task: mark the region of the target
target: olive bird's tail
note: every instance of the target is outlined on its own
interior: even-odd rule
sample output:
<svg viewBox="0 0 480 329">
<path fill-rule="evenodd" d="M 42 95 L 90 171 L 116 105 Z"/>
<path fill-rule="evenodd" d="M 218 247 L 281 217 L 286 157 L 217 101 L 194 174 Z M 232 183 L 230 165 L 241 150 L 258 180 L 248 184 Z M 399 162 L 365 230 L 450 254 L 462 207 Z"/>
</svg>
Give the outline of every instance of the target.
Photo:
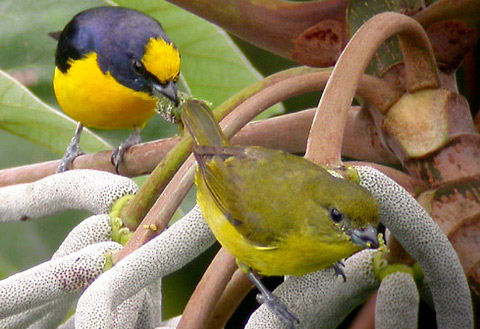
<svg viewBox="0 0 480 329">
<path fill-rule="evenodd" d="M 192 136 L 196 145 L 201 146 L 224 146 L 228 145 L 228 141 L 221 130 L 210 109 L 205 103 L 197 100 L 188 100 L 182 107 L 182 112 L 181 116 L 183 124 Z"/>
</svg>

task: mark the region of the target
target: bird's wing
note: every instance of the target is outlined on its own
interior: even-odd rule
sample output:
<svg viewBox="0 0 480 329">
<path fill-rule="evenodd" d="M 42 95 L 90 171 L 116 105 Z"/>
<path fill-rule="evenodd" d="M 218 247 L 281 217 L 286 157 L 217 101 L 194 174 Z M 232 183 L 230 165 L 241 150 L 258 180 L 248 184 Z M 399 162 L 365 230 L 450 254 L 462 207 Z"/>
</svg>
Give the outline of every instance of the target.
<svg viewBox="0 0 480 329">
<path fill-rule="evenodd" d="M 294 223 L 298 215 L 293 204 L 296 203 L 295 194 L 302 190 L 304 170 L 298 170 L 296 160 L 298 158 L 280 151 L 253 148 L 200 146 L 196 148 L 196 157 L 202 175 L 208 189 L 217 206 L 236 229 L 242 235 L 260 248 L 274 248 L 282 237 L 295 228 Z M 289 174 L 285 175 L 285 169 L 289 169 Z M 285 161 L 285 157 L 291 161 Z"/>
</svg>

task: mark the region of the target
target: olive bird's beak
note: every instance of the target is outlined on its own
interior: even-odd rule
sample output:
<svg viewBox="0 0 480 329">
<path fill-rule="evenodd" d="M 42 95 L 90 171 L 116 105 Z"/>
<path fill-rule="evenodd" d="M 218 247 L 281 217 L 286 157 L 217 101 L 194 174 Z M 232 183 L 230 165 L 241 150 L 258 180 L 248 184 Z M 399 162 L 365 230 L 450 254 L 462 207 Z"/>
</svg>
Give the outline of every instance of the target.
<svg viewBox="0 0 480 329">
<path fill-rule="evenodd" d="M 176 83 L 172 81 L 167 82 L 169 83 L 164 84 L 154 83 L 152 87 L 152 94 L 157 97 L 161 95 L 163 95 L 172 101 L 177 107 L 179 104 L 177 90 Z"/>
<path fill-rule="evenodd" d="M 350 232 L 351 241 L 363 247 L 364 248 L 368 248 L 375 249 L 379 247 L 379 243 L 377 235 L 377 230 L 373 227 L 369 225 L 365 228 L 361 229 L 355 229 Z"/>
</svg>

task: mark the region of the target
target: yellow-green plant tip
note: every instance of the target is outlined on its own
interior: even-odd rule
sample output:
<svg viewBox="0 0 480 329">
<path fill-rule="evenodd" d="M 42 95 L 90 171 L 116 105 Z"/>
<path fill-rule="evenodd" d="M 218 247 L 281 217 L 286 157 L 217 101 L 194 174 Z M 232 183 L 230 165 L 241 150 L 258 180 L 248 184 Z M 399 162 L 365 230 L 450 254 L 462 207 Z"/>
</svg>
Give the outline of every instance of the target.
<svg viewBox="0 0 480 329">
<path fill-rule="evenodd" d="M 178 108 L 181 108 L 184 103 L 188 101 L 193 100 L 200 101 L 204 103 L 209 107 L 213 106 L 212 105 L 212 102 L 208 101 L 207 100 L 195 97 L 194 96 L 184 92 L 179 91 L 178 96 L 179 100 L 179 104 Z"/>
<path fill-rule="evenodd" d="M 118 217 L 111 217 L 111 218 L 110 222 L 112 231 L 111 235 L 112 241 L 119 242 L 120 238 L 121 237 L 120 232 L 123 226 L 123 224 L 122 220 Z"/>
<path fill-rule="evenodd" d="M 345 173 L 345 179 L 355 182 L 359 184 L 360 182 L 360 178 L 358 173 L 355 167 L 351 166 L 346 166 Z"/>
<path fill-rule="evenodd" d="M 381 252 L 376 252 L 373 257 L 373 273 L 374 273 L 376 277 L 380 279 L 381 272 L 388 266 L 388 264 L 387 260 L 383 257 L 383 253 Z"/>
<path fill-rule="evenodd" d="M 411 268 L 413 272 L 414 278 L 417 283 L 418 284 L 423 281 L 424 277 L 424 274 L 421 268 L 420 267 L 420 266 L 417 262 L 411 266 Z"/>
<path fill-rule="evenodd" d="M 120 221 L 120 225 L 119 226 L 117 222 L 115 225 L 112 225 L 112 240 L 121 244 L 124 245 L 128 240 L 132 234 L 132 232 L 127 228 L 122 226 Z M 120 220 L 120 219 L 118 217 L 117 219 Z"/>
<path fill-rule="evenodd" d="M 181 108 L 183 104 L 189 100 L 200 100 L 210 105 L 212 104 L 202 99 L 198 99 L 187 93 L 179 91 L 177 95 L 179 103 L 178 106 L 174 106 L 174 104 L 168 98 L 164 97 L 160 97 L 157 103 L 156 110 L 157 114 L 158 113 L 168 121 L 173 123 L 177 123 L 181 122 L 181 112 L 180 108 Z"/>
<path fill-rule="evenodd" d="M 135 196 L 131 194 L 128 194 L 116 200 L 112 207 L 110 214 L 110 218 L 118 218 L 121 210 L 127 203 L 129 201 Z"/>
<path fill-rule="evenodd" d="M 391 264 L 379 271 L 379 276 L 377 276 L 380 281 L 382 281 L 385 277 L 389 275 L 397 272 L 401 272 L 409 274 L 413 277 L 414 277 L 414 273 L 411 267 L 408 266 L 403 264 Z"/>
<path fill-rule="evenodd" d="M 112 229 L 114 229 L 119 230 L 123 225 L 123 223 L 119 216 L 115 217 L 112 217 L 112 215 L 110 221 Z"/>
<path fill-rule="evenodd" d="M 377 237 L 379 242 L 379 247 L 377 250 L 381 252 L 385 257 L 390 251 L 384 240 L 383 235 L 382 233 L 378 233 Z"/>
<path fill-rule="evenodd" d="M 103 272 L 105 272 L 111 268 L 113 267 L 112 253 L 110 252 L 108 252 L 104 254 L 105 258 L 105 265 L 103 267 Z"/>
<path fill-rule="evenodd" d="M 110 223 L 112 231 L 111 236 L 112 240 L 121 244 L 122 236 L 129 233 L 131 232 L 128 228 L 124 228 L 124 224 L 119 215 L 121 210 L 135 195 L 130 194 L 122 197 L 116 200 L 109 215 L 110 217 Z"/>
<path fill-rule="evenodd" d="M 131 237 L 132 237 L 133 233 L 134 232 L 129 231 L 128 232 L 120 235 L 120 238 L 118 242 L 123 246 L 125 246 Z"/>
</svg>

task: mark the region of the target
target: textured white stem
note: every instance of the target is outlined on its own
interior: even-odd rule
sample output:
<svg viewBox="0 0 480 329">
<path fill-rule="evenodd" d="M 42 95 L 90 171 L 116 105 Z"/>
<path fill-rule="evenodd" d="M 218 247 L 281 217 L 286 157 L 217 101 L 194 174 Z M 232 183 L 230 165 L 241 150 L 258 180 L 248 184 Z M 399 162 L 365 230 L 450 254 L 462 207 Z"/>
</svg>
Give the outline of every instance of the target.
<svg viewBox="0 0 480 329">
<path fill-rule="evenodd" d="M 52 259 L 60 258 L 82 249 L 87 246 L 101 242 L 111 241 L 111 235 L 112 231 L 110 223 L 110 219 L 109 215 L 103 214 L 101 215 L 94 215 L 84 220 L 73 229 L 64 240 L 52 257 Z"/>
<path fill-rule="evenodd" d="M 137 327 L 142 328 L 144 327 L 149 328 L 153 328 L 161 324 L 162 320 L 162 288 L 161 279 L 154 282 L 147 287 L 147 295 L 144 302 L 143 306 L 140 312 L 138 321 L 137 322 Z M 147 321 L 152 324 L 149 326 L 143 325 Z"/>
<path fill-rule="evenodd" d="M 214 243 L 215 238 L 205 222 L 199 209 L 196 207 L 184 217 L 178 221 L 164 232 L 125 258 L 111 269 L 98 278 L 85 292 L 78 301 L 75 323 L 76 329 L 84 329 L 88 328 L 97 329 L 114 328 L 109 315 L 121 303 L 158 279 L 182 267 L 196 257 Z"/>
<path fill-rule="evenodd" d="M 18 313 L 0 320 L 0 328 L 14 328 L 19 329 L 26 328 L 30 325 L 42 319 L 46 315 L 53 312 L 58 315 L 60 319 L 55 325 L 55 326 L 66 316 L 66 312 L 73 302 L 72 296 L 67 298 L 63 298 L 49 302 L 34 308 L 29 309 L 21 313 Z"/>
<path fill-rule="evenodd" d="M 418 322 L 419 294 L 414 280 L 411 274 L 403 272 L 396 272 L 386 276 L 382 281 L 379 288 L 376 302 L 375 315 L 375 329 L 416 329 Z"/>
<path fill-rule="evenodd" d="M 438 327 L 451 329 L 458 328 L 464 329 L 473 328 L 473 314 L 471 296 L 466 278 L 457 254 L 445 235 L 424 209 L 420 205 L 406 190 L 382 173 L 370 167 L 358 166 L 356 168 L 360 177 L 360 184 L 372 193 L 379 200 L 381 221 L 390 230 L 405 249 L 419 264 L 425 276 L 425 281 L 430 288 L 432 295 L 436 313 Z"/>
<path fill-rule="evenodd" d="M 364 250 L 350 257 L 345 263 L 346 282 L 340 277 L 336 276 L 332 267 L 299 277 L 288 277 L 274 292 L 300 320 L 300 328 L 336 328 L 342 321 L 354 308 L 360 304 L 377 288 L 379 283 L 373 272 L 372 258 L 376 251 L 370 250 Z M 269 308 L 263 304 L 251 316 L 245 328 L 254 329 L 266 329 L 287 328 Z"/>
<path fill-rule="evenodd" d="M 26 329 L 42 329 L 55 328 L 64 320 L 69 309 L 73 302 L 73 298 L 67 298 L 65 299 L 56 300 L 56 307 L 52 309 L 48 312 L 44 313 L 43 316 L 34 323 Z M 17 327 L 10 327 L 13 328 L 19 328 Z"/>
<path fill-rule="evenodd" d="M 15 185 L 0 188 L 0 221 L 16 221 L 42 217 L 68 209 L 77 209 L 86 210 L 96 214 L 104 214 L 109 212 L 112 205 L 119 198 L 127 194 L 133 194 L 137 192 L 138 188 L 134 182 L 128 178 L 101 171 L 89 170 L 73 170 L 53 175 L 31 183 Z"/>
<path fill-rule="evenodd" d="M 136 326 L 139 314 L 143 305 L 143 303 L 146 297 L 146 290 L 144 289 L 139 292 L 121 303 L 110 315 L 113 328 L 118 329 L 141 329 Z"/>
<path fill-rule="evenodd" d="M 68 256 L 49 261 L 22 272 L 16 274 L 0 281 L 0 319 L 44 304 L 59 298 L 63 298 L 75 295 L 82 290 L 102 273 L 106 261 L 105 254 L 107 252 L 120 249 L 122 245 L 112 242 L 105 242 L 90 246 Z"/>
</svg>

